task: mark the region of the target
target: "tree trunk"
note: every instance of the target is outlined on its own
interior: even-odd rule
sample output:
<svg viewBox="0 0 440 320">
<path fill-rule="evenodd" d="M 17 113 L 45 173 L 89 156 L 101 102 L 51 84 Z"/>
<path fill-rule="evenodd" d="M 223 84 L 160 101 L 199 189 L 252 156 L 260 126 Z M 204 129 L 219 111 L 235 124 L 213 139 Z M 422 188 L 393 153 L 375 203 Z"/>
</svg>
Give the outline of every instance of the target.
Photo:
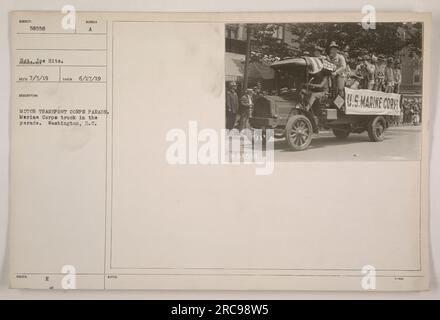
<svg viewBox="0 0 440 320">
<path fill-rule="evenodd" d="M 250 24 L 247 24 L 246 27 L 246 52 L 245 59 L 244 74 L 243 87 L 243 91 L 245 91 L 248 87 L 248 77 L 249 70 L 250 50 L 251 32 L 251 28 Z"/>
</svg>

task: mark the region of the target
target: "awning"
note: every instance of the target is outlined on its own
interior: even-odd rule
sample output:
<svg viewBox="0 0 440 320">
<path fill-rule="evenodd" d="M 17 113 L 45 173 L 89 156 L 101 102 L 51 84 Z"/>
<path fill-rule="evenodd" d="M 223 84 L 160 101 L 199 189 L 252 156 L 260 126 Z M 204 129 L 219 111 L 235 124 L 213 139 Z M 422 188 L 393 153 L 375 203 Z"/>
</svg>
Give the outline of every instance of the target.
<svg viewBox="0 0 440 320">
<path fill-rule="evenodd" d="M 244 76 L 244 72 L 245 56 L 240 54 L 232 53 L 226 53 L 225 60 L 225 75 L 226 81 L 242 81 Z M 259 80 L 261 79 L 265 80 L 274 78 L 274 70 L 269 66 L 261 62 L 253 62 L 249 64 L 249 79 L 255 79 Z"/>
</svg>

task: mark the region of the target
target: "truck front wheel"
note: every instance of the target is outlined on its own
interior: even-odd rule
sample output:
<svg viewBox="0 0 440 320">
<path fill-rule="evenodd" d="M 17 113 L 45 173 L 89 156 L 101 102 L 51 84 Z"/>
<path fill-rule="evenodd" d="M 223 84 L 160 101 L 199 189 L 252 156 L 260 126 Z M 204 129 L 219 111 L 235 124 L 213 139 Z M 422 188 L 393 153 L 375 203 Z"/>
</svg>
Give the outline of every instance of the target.
<svg viewBox="0 0 440 320">
<path fill-rule="evenodd" d="M 306 149 L 310 145 L 312 138 L 313 132 L 313 128 L 311 123 L 309 119 L 303 115 L 292 115 L 289 119 L 286 125 L 286 140 L 292 150 L 296 151 L 300 151 Z"/>
</svg>

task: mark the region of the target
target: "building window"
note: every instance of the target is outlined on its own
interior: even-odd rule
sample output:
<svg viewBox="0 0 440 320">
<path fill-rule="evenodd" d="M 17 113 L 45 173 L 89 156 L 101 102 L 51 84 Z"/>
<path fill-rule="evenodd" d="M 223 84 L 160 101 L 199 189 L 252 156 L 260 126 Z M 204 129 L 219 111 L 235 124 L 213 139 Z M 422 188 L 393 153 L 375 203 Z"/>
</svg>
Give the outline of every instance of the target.
<svg viewBox="0 0 440 320">
<path fill-rule="evenodd" d="M 421 76 L 420 71 L 421 70 L 417 69 L 415 71 L 414 69 L 413 76 L 413 84 L 420 84 L 421 82 Z"/>
<path fill-rule="evenodd" d="M 238 37 L 238 26 L 236 25 L 227 25 L 226 28 L 226 38 L 231 39 L 237 39 Z"/>
</svg>

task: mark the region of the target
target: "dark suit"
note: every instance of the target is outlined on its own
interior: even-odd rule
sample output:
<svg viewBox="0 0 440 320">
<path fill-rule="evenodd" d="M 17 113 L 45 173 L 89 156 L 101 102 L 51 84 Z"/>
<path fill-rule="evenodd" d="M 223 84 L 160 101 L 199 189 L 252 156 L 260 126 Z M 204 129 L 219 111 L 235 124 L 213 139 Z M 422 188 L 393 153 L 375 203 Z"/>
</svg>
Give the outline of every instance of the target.
<svg viewBox="0 0 440 320">
<path fill-rule="evenodd" d="M 228 90 L 226 94 L 226 128 L 230 130 L 233 129 L 236 121 L 236 116 L 239 110 L 239 107 L 238 96 L 236 92 L 231 90 Z"/>
</svg>

